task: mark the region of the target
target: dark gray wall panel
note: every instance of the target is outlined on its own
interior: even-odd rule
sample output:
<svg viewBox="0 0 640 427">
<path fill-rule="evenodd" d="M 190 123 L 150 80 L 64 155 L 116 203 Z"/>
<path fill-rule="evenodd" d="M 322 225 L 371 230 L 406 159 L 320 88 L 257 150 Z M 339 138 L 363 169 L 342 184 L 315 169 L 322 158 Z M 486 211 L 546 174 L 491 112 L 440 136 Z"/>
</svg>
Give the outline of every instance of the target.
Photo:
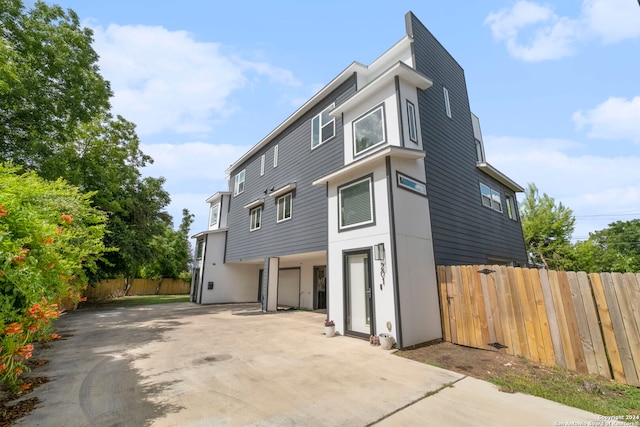
<svg viewBox="0 0 640 427">
<path fill-rule="evenodd" d="M 328 226 L 326 188 L 310 185 L 314 180 L 342 166 L 344 161 L 342 120 L 336 118 L 336 137 L 311 150 L 311 119 L 332 102 L 339 104 L 354 93 L 356 89 L 355 75 L 323 100 L 317 106 L 286 129 L 265 147 L 230 173 L 230 191 L 233 191 L 234 177 L 241 169 L 246 169 L 245 192 L 232 198 L 228 219 L 228 234 L 226 262 L 281 256 L 306 252 L 327 250 Z M 277 189 L 294 181 L 297 185 L 292 197 L 292 219 L 280 223 L 276 221 L 276 198 L 266 195 L 272 188 Z M 261 197 L 266 197 L 263 208 L 261 230 L 249 231 L 249 210 L 243 206 Z M 273 146 L 279 145 L 278 167 L 273 168 Z M 262 154 L 266 154 L 265 175 L 260 177 L 260 163 Z"/>
<path fill-rule="evenodd" d="M 503 207 L 505 206 L 505 192 L 512 193 L 476 168 L 476 155 L 470 109 L 463 69 L 413 14 L 409 13 L 407 17 L 408 32 L 414 36 L 413 50 L 416 68 L 434 81 L 432 88 L 419 92 L 419 108 L 423 145 L 426 154 L 425 163 L 435 257 L 438 265 L 486 263 L 488 258 L 494 258 L 522 262 L 526 260 L 521 224 L 507 217 L 506 208 L 500 213 L 482 205 L 479 184 L 481 182 L 501 192 Z M 446 117 L 443 88 L 448 88 L 452 115 L 451 119 Z"/>
</svg>

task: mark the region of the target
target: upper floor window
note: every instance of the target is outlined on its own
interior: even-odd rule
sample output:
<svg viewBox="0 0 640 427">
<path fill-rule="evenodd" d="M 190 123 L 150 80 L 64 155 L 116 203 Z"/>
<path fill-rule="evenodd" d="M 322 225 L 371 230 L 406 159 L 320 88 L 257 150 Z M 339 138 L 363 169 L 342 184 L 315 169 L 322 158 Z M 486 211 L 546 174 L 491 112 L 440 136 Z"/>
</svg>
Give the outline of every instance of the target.
<svg viewBox="0 0 640 427">
<path fill-rule="evenodd" d="M 354 153 L 356 155 L 374 146 L 385 142 L 385 129 L 384 108 L 382 104 L 371 111 L 367 113 L 353 122 L 354 148 Z"/>
<path fill-rule="evenodd" d="M 263 176 L 265 171 L 265 162 L 266 156 L 264 153 L 261 157 L 260 175 L 261 176 Z"/>
<path fill-rule="evenodd" d="M 292 215 L 292 193 L 289 193 L 282 196 L 277 199 L 277 222 L 281 222 L 290 219 Z"/>
<path fill-rule="evenodd" d="M 204 240 L 205 239 L 201 238 L 197 240 L 196 249 L 196 259 L 202 259 L 204 251 Z"/>
<path fill-rule="evenodd" d="M 234 196 L 238 195 L 242 193 L 243 193 L 245 184 L 245 170 L 240 171 L 235 177 L 234 188 Z"/>
<path fill-rule="evenodd" d="M 218 223 L 219 211 L 220 207 L 220 203 L 217 204 L 212 206 L 211 205 L 210 214 L 210 227 L 216 226 Z"/>
<path fill-rule="evenodd" d="M 475 139 L 476 153 L 478 163 L 479 162 L 484 162 L 485 160 L 483 145 L 481 141 L 477 139 Z"/>
<path fill-rule="evenodd" d="M 481 196 L 483 205 L 487 207 L 491 208 L 499 212 L 503 212 L 501 197 L 500 193 L 484 184 L 480 183 Z"/>
<path fill-rule="evenodd" d="M 451 108 L 450 106 L 449 93 L 448 89 L 445 87 L 443 87 L 444 100 L 445 104 L 445 108 L 447 117 L 452 118 Z"/>
<path fill-rule="evenodd" d="M 418 142 L 417 135 L 417 126 L 416 119 L 415 108 L 414 104 L 407 100 L 407 114 L 408 120 L 409 136 L 410 140 L 416 143 Z"/>
<path fill-rule="evenodd" d="M 372 178 L 370 176 L 339 188 L 339 202 L 340 224 L 340 229 L 343 229 L 370 224 L 374 223 L 372 184 Z"/>
<path fill-rule="evenodd" d="M 273 155 L 273 166 L 274 168 L 278 166 L 278 160 L 279 150 L 279 146 L 277 145 L 274 146 Z"/>
<path fill-rule="evenodd" d="M 312 149 L 329 140 L 335 135 L 335 117 L 330 116 L 329 112 L 334 109 L 335 105 L 333 102 L 331 105 L 326 108 L 319 114 L 312 119 L 311 144 Z"/>
<path fill-rule="evenodd" d="M 250 231 L 253 231 L 261 228 L 261 222 L 262 206 L 258 206 L 250 211 Z"/>
<path fill-rule="evenodd" d="M 517 221 L 516 214 L 516 210 L 514 198 L 513 196 L 506 194 L 505 195 L 506 206 L 508 218 L 512 219 Z"/>
</svg>

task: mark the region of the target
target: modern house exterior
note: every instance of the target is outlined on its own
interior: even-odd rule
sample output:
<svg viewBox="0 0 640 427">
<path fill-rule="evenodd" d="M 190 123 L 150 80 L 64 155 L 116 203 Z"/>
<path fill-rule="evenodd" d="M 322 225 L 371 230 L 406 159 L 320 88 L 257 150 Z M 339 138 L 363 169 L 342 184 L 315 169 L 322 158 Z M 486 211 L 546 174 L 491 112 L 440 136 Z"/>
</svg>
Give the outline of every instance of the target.
<svg viewBox="0 0 640 427">
<path fill-rule="evenodd" d="M 479 264 L 525 265 L 526 257 L 515 194 L 524 189 L 486 162 L 479 120 L 470 110 L 464 73 L 456 61 L 410 11 L 405 17 L 407 34 L 368 66 L 354 62 L 228 168 L 229 188 L 206 199 L 210 209 L 209 229 L 196 234 L 196 263 L 192 286 L 192 301 L 203 304 L 231 302 L 261 301 L 264 311 L 275 311 L 280 307 L 325 309 L 341 334 L 367 338 L 385 332 L 391 333 L 400 348 L 442 338 L 436 271 L 436 265 Z"/>
</svg>

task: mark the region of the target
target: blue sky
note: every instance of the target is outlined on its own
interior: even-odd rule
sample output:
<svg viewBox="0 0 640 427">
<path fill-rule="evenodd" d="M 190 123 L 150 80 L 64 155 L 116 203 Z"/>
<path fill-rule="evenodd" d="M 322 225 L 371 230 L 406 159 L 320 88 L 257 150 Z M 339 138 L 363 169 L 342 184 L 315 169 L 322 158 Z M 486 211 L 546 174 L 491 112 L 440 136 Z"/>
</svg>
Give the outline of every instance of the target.
<svg viewBox="0 0 640 427">
<path fill-rule="evenodd" d="M 354 60 L 367 65 L 405 35 L 404 14 L 411 9 L 465 69 L 471 108 L 480 119 L 488 161 L 524 186 L 530 182 L 573 210 L 577 220 L 573 239 L 586 239 L 590 231 L 601 229 L 612 221 L 640 218 L 640 9 L 637 0 L 566 0 L 553 2 L 520 0 L 406 1 L 239 1 L 228 2 L 185 0 L 180 2 L 161 0 L 155 2 L 63 0 L 54 3 L 74 10 L 85 25 L 93 29 L 102 74 L 111 82 L 114 95 L 113 110 L 137 124 L 144 151 L 156 160 L 146 174 L 165 177 L 172 200 L 169 210 L 177 223 L 184 206 L 197 216 L 192 231 L 205 230 L 209 207 L 203 201 L 214 192 L 227 189 L 224 170 Z"/>
</svg>

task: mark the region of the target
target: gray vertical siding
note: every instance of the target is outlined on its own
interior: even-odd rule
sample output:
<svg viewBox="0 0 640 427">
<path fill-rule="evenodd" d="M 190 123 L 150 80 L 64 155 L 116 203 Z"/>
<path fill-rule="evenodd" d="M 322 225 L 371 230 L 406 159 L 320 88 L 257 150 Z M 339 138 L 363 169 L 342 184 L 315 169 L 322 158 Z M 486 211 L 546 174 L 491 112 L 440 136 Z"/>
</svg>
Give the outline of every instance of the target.
<svg viewBox="0 0 640 427">
<path fill-rule="evenodd" d="M 406 18 L 407 32 L 414 37 L 413 50 L 416 68 L 434 81 L 432 88 L 419 92 L 419 109 L 423 146 L 426 153 L 425 163 L 435 257 L 437 265 L 469 264 L 484 263 L 490 258 L 522 262 L 526 260 L 521 224 L 508 218 L 505 207 L 502 214 L 482 205 L 479 186 L 480 181 L 501 192 L 503 205 L 505 206 L 505 192 L 514 194 L 476 168 L 476 155 L 470 108 L 463 69 L 413 14 L 409 12 Z M 443 91 L 443 87 L 448 88 L 452 115 L 451 119 L 446 116 Z"/>
<path fill-rule="evenodd" d="M 311 185 L 313 180 L 342 166 L 344 162 L 343 133 L 342 121 L 337 117 L 335 137 L 311 151 L 311 119 L 334 101 L 338 105 L 356 91 L 356 80 L 354 75 L 307 113 L 276 137 L 230 174 L 230 191 L 233 191 L 234 177 L 242 168 L 246 170 L 244 193 L 231 198 L 228 220 L 227 250 L 225 262 L 232 262 L 323 250 L 327 250 L 327 201 L 325 188 Z M 292 219 L 280 223 L 276 222 L 276 198 L 266 195 L 272 188 L 277 189 L 295 181 L 297 185 L 292 198 Z M 249 211 L 244 206 L 261 197 L 266 197 L 263 208 L 261 229 L 250 232 Z M 278 167 L 273 168 L 273 146 L 279 145 Z M 265 175 L 260 177 L 260 161 L 262 154 L 266 154 Z"/>
</svg>

